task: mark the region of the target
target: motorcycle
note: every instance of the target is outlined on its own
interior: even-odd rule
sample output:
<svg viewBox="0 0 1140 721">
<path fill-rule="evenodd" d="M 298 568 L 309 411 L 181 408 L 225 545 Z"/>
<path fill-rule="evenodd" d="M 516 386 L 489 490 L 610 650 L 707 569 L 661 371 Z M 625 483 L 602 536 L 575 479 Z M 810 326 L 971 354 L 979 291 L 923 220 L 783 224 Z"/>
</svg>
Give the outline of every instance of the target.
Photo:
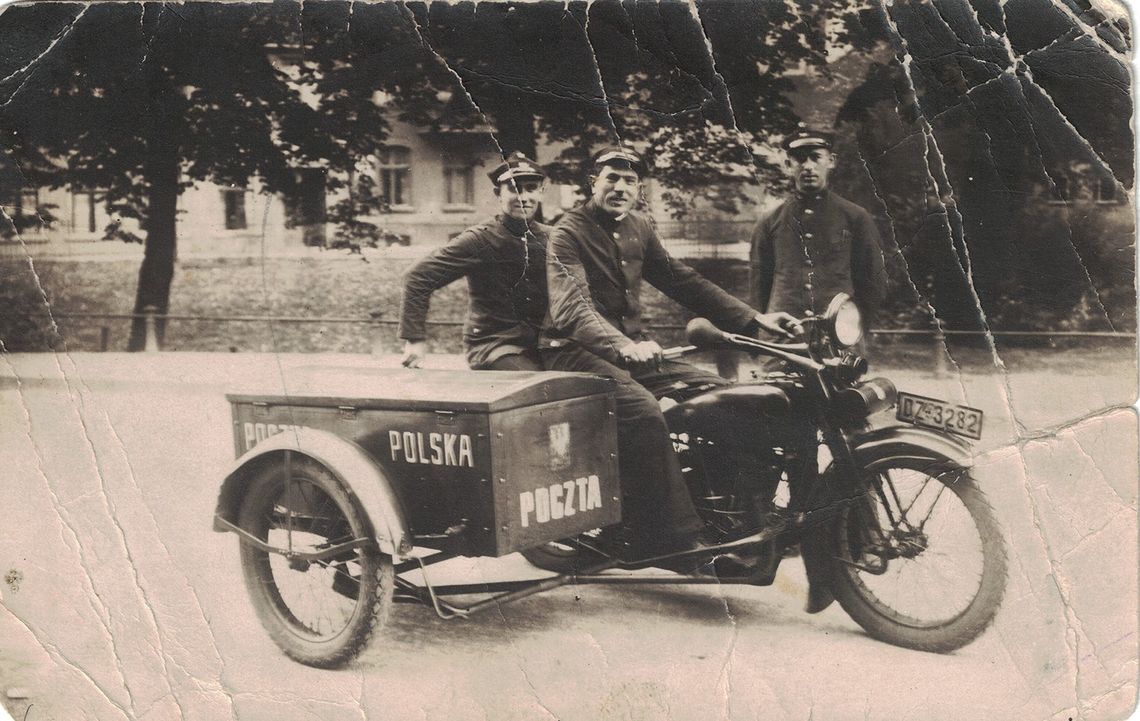
<svg viewBox="0 0 1140 721">
<path fill-rule="evenodd" d="M 872 637 L 903 647 L 945 654 L 974 641 L 994 619 L 1006 587 L 1007 559 L 1002 528 L 971 471 L 971 447 L 959 438 L 980 439 L 983 413 L 976 409 L 899 391 L 885 378 L 865 379 L 868 363 L 850 350 L 862 340 L 858 306 L 841 293 L 821 316 L 804 319 L 805 341 L 778 344 L 721 331 L 702 318 L 689 323 L 687 346 L 669 350 L 671 357 L 712 348 L 749 351 L 783 361 L 784 370 L 723 387 L 680 390 L 661 401 L 689 491 L 716 545 L 693 552 L 630 560 L 603 541 L 620 523 L 620 479 L 616 478 L 615 411 L 608 380 L 583 374 L 480 372 L 438 375 L 417 386 L 425 371 L 389 371 L 381 378 L 400 381 L 381 394 L 360 392 L 369 381 L 321 370 L 309 388 L 299 382 L 288 396 L 230 394 L 238 459 L 222 485 L 213 527 L 238 534 L 246 587 L 265 629 L 288 656 L 308 665 L 336 668 L 355 657 L 384 623 L 394 602 L 427 604 L 442 618 L 456 618 L 567 584 L 772 584 L 783 559 L 802 556 L 810 585 L 808 612 L 818 612 L 835 600 Z M 516 553 L 555 576 L 534 580 L 445 585 L 431 583 L 428 566 L 458 556 Z M 674 568 L 680 562 L 704 569 L 706 575 L 645 576 L 611 572 L 652 567 Z M 491 596 L 464 607 L 445 598 L 474 592 Z M 871 419 L 893 407 L 897 423 L 872 425 Z M 732 556 L 730 573 L 717 559 Z"/>
</svg>

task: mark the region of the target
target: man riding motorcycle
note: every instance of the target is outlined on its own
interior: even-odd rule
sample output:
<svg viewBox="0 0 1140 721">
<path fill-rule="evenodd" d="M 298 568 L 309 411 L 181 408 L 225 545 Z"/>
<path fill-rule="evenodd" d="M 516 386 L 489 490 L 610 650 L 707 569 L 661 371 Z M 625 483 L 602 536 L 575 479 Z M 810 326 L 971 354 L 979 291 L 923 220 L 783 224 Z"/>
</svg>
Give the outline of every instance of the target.
<svg viewBox="0 0 1140 721">
<path fill-rule="evenodd" d="M 668 254 L 648 219 L 633 211 L 648 167 L 638 154 L 619 146 L 604 149 L 593 157 L 590 199 L 583 205 L 567 212 L 551 232 L 547 256 L 550 322 L 540 346 L 547 370 L 590 372 L 617 380 L 618 446 L 624 497 L 624 524 L 634 533 L 633 546 L 616 550 L 621 556 L 646 558 L 705 548 L 714 543 L 702 535 L 704 527 L 693 506 L 657 398 L 680 387 L 712 387 L 726 383 L 719 377 L 683 363 L 663 359 L 661 346 L 646 335 L 641 320 L 640 288 L 643 279 L 675 301 L 726 329 L 751 335 L 761 330 L 788 338 L 801 332 L 795 318 L 785 313 L 760 314 Z M 668 564 L 673 570 L 692 571 L 688 565 Z"/>
</svg>

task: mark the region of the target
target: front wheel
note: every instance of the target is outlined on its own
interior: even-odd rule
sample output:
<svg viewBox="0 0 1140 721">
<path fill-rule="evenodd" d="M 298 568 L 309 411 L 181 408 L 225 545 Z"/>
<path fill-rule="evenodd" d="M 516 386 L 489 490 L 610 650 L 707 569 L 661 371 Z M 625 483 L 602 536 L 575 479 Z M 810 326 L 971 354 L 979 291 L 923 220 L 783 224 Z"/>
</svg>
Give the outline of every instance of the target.
<svg viewBox="0 0 1140 721">
<path fill-rule="evenodd" d="M 993 621 L 1006 588 L 1007 562 L 1003 533 L 985 496 L 967 470 L 957 466 L 931 466 L 927 460 L 895 460 L 873 469 L 869 491 L 845 508 L 831 525 L 829 540 L 833 592 L 845 611 L 873 637 L 898 646 L 933 652 L 949 652 L 973 642 Z"/>
<path fill-rule="evenodd" d="M 257 615 L 273 640 L 290 657 L 306 665 L 324 668 L 339 667 L 358 655 L 375 631 L 384 625 L 392 603 L 394 570 L 390 557 L 380 552 L 370 537 L 364 513 L 329 470 L 310 458 L 295 455 L 290 462 L 263 466 L 252 479 L 239 511 L 239 527 L 276 550 L 272 553 L 243 540 L 241 544 L 241 562 L 245 583 Z M 338 546 L 343 547 L 333 555 L 311 561 L 298 558 L 297 553 L 317 553 Z"/>
</svg>

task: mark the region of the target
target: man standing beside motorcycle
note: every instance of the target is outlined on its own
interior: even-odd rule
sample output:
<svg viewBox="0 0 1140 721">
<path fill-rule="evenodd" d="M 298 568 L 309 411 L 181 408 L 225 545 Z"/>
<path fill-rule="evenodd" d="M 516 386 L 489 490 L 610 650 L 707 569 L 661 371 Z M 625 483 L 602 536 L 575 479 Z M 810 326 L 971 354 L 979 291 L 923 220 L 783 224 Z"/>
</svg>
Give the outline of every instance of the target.
<svg viewBox="0 0 1140 721">
<path fill-rule="evenodd" d="M 547 238 L 550 227 L 535 221 L 546 176 L 536 162 L 516 151 L 489 173 L 502 212 L 497 217 L 470 228 L 419 261 L 405 275 L 398 336 L 406 342 L 402 362 L 405 367 L 419 367 L 427 354 L 425 326 L 432 292 L 466 276 L 469 287 L 469 308 L 464 330 L 464 343 L 469 367 L 481 370 L 543 370 L 536 346 L 547 309 L 545 258 Z"/>
<path fill-rule="evenodd" d="M 636 546 L 624 551 L 624 556 L 645 558 L 705 548 L 712 542 L 702 537 L 703 525 L 688 493 L 657 398 L 679 388 L 722 385 L 722 378 L 684 363 L 664 359 L 661 346 L 647 336 L 641 322 L 640 292 L 643 279 L 677 302 L 727 330 L 755 335 L 761 329 L 785 338 L 801 332 L 794 318 L 786 313 L 760 314 L 666 253 L 650 221 L 634 211 L 648 167 L 639 155 L 621 146 L 605 148 L 592 158 L 591 196 L 585 204 L 567 212 L 551 232 L 547 258 L 551 322 L 542 342 L 543 363 L 548 370 L 590 372 L 617 380 L 618 446 L 624 497 L 624 525 L 633 532 Z"/>
<path fill-rule="evenodd" d="M 870 323 L 886 293 L 886 278 L 879 231 L 868 212 L 829 189 L 830 175 L 835 166 L 831 134 L 802 128 L 784 141 L 788 168 L 795 184 L 795 194 L 758 223 L 753 232 L 750 255 L 750 300 L 757 307 L 767 311 L 784 311 L 799 316 L 820 314 L 835 295 L 841 292 L 851 296 L 859 307 L 865 325 Z"/>
</svg>

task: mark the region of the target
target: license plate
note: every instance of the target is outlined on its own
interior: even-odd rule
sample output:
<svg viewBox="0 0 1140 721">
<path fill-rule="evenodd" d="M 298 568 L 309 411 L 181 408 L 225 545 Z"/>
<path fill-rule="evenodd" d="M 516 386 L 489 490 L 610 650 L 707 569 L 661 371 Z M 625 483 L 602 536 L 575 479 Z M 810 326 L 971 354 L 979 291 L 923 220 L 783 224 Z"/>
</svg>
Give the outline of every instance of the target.
<svg viewBox="0 0 1140 721">
<path fill-rule="evenodd" d="M 901 392 L 897 393 L 897 405 L 896 416 L 898 420 L 929 428 L 940 430 L 977 440 L 981 438 L 983 415 L 981 410 L 946 402 L 941 400 Z"/>
</svg>

